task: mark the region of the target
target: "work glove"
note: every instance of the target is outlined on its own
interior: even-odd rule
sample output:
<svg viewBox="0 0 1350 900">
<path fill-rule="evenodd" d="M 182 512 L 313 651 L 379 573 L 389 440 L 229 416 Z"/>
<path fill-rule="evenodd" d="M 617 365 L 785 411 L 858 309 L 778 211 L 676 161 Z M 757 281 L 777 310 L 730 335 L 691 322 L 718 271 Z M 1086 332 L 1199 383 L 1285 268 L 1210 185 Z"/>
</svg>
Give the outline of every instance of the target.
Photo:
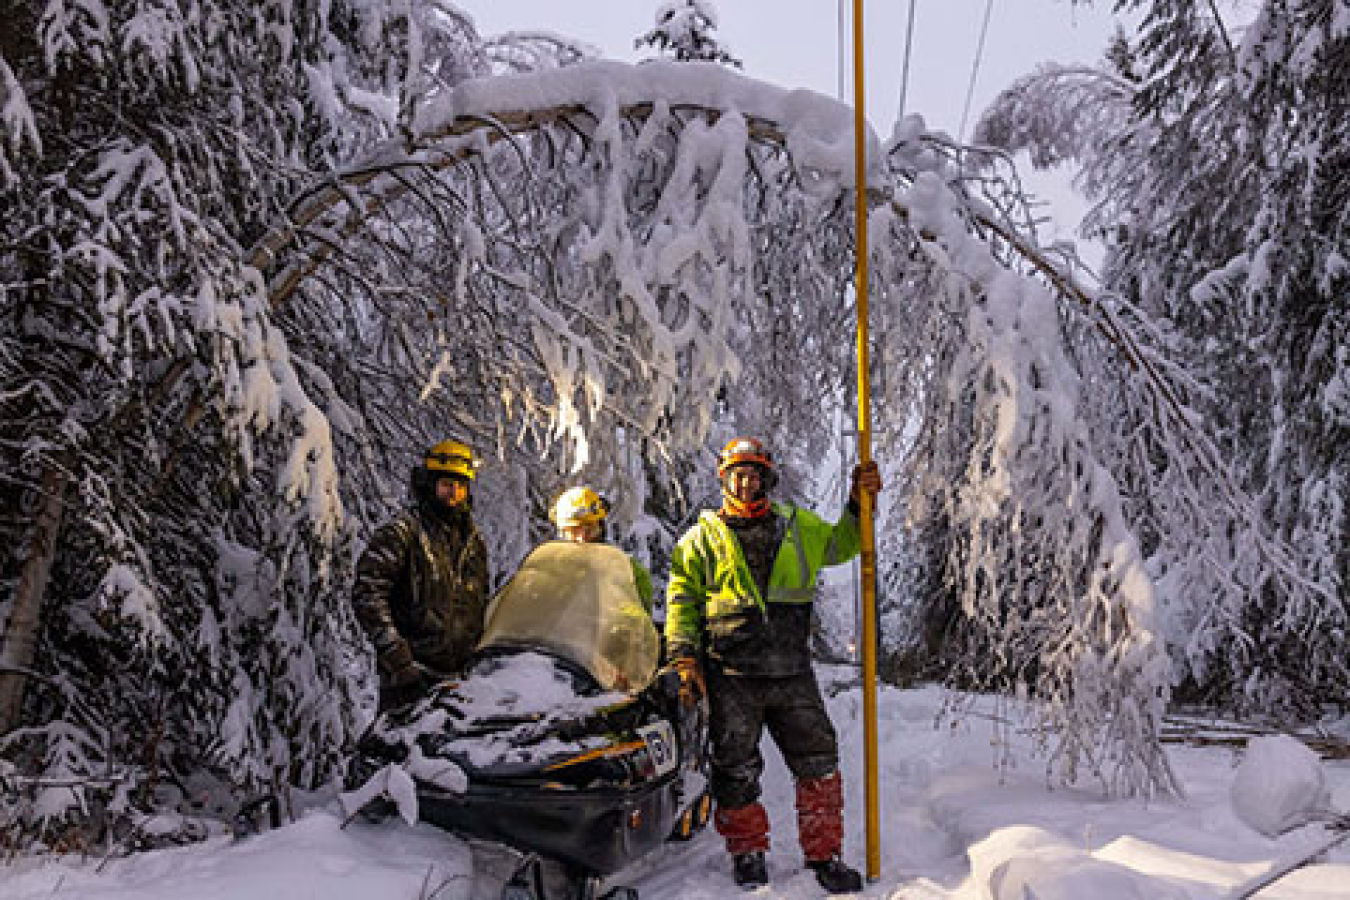
<svg viewBox="0 0 1350 900">
<path fill-rule="evenodd" d="M 437 675 L 415 660 L 408 654 L 407 658 L 393 660 L 394 665 L 381 672 L 379 695 L 379 705 L 381 710 L 409 705 L 419 699 L 441 680 Z"/>
<path fill-rule="evenodd" d="M 860 507 L 860 501 L 861 491 L 866 490 L 874 503 L 876 495 L 883 487 L 879 469 L 875 461 L 871 460 L 856 466 L 853 471 L 849 496 L 849 505 L 856 510 Z"/>
<path fill-rule="evenodd" d="M 679 677 L 678 694 L 679 701 L 682 707 L 689 708 L 697 706 L 706 695 L 706 684 L 700 667 L 694 655 L 678 655 L 670 661 L 669 666 Z"/>
<path fill-rule="evenodd" d="M 425 692 L 425 687 L 421 681 L 407 684 L 392 686 L 381 685 L 379 689 L 379 709 L 383 711 L 406 707 L 411 705 L 421 698 Z"/>
</svg>

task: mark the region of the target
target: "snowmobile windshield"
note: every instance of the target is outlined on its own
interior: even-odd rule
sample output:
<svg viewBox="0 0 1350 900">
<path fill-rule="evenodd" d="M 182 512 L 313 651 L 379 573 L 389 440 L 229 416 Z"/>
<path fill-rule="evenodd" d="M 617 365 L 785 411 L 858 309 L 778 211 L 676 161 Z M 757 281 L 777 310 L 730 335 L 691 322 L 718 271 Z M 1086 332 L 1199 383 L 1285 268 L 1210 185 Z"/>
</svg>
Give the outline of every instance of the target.
<svg viewBox="0 0 1350 900">
<path fill-rule="evenodd" d="M 609 545 L 550 541 L 535 549 L 490 604 L 479 650 L 526 647 L 551 652 L 584 668 L 604 690 L 635 692 L 650 684 L 659 662 L 659 642 L 656 629 L 638 594 L 631 561 L 625 553 Z"/>
</svg>

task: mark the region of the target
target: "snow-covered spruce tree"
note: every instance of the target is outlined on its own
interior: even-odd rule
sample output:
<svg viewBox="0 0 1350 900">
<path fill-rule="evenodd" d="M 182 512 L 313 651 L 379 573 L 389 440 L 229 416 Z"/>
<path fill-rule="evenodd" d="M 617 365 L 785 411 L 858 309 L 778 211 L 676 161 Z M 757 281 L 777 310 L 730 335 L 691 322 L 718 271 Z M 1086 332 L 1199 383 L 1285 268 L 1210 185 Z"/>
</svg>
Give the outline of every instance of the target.
<svg viewBox="0 0 1350 900">
<path fill-rule="evenodd" d="M 717 27 L 717 13 L 711 0 L 667 0 L 657 7 L 654 28 L 634 41 L 635 48 L 650 46 L 662 53 L 669 53 L 676 61 L 706 61 L 742 68 L 742 62 L 731 54 L 713 33 Z"/>
<path fill-rule="evenodd" d="M 1345 662 L 1346 565 L 1344 353 L 1346 225 L 1336 199 L 1348 152 L 1342 77 L 1347 51 L 1343 3 L 1266 3 L 1237 48 L 1198 4 L 1154 3 L 1137 48 L 1118 41 L 1096 92 L 1116 114 L 1085 122 L 1061 72 L 1041 72 L 1004 95 L 986 120 L 984 137 L 1007 147 L 1062 148 L 1071 133 L 1086 188 L 1099 202 L 1088 223 L 1109 245 L 1105 283 L 1122 315 L 1149 318 L 1160 342 L 1187 361 L 1194 378 L 1175 381 L 1190 412 L 1115 408 L 1103 423 L 1154 489 L 1140 494 L 1136 506 L 1167 617 L 1187 693 L 1272 713 L 1313 711 L 1318 700 L 1342 695 L 1350 673 Z M 1170 438 L 1156 426 L 1160 412 L 1185 421 Z M 1059 122 L 1056 129 L 1008 129 L 1013 122 Z M 1196 534 L 1197 546 L 1177 545 L 1168 534 Z M 1180 459 L 1208 459 L 1202 468 Z"/>
<path fill-rule="evenodd" d="M 1350 439 L 1350 94 L 1346 72 L 1350 64 L 1350 5 L 1343 0 L 1264 3 L 1238 49 L 1235 91 L 1258 99 L 1246 128 L 1234 128 L 1241 154 L 1252 158 L 1264 188 L 1241 233 L 1241 252 L 1215 267 L 1214 289 L 1250 316 L 1250 332 L 1265 353 L 1270 374 L 1269 443 L 1251 448 L 1250 478 L 1260 491 L 1261 513 L 1276 525 L 1278 535 L 1298 553 L 1298 575 L 1308 583 L 1302 590 L 1286 591 L 1288 579 L 1272 577 L 1263 581 L 1246 618 L 1251 636 L 1264 653 L 1254 654 L 1242 689 L 1251 702 L 1314 711 L 1318 702 L 1343 699 L 1350 686 Z"/>
<path fill-rule="evenodd" d="M 5 840 L 74 847 L 99 835 L 128 837 L 140 810 L 184 796 L 199 776 L 224 789 L 226 806 L 250 792 L 311 786 L 333 775 L 357 714 L 351 621 L 331 574 L 344 558 L 347 529 L 331 432 L 335 414 L 321 376 L 293 355 L 269 305 L 267 289 L 243 254 L 308 182 L 369 142 L 392 133 L 419 95 L 485 68 L 470 54 L 455 63 L 454 48 L 477 41 L 460 20 L 426 7 L 413 19 L 376 3 L 64 2 L 0 4 L 0 186 L 5 214 L 0 224 L 0 389 L 4 460 L 4 603 L 0 612 L 0 764 Z"/>
</svg>

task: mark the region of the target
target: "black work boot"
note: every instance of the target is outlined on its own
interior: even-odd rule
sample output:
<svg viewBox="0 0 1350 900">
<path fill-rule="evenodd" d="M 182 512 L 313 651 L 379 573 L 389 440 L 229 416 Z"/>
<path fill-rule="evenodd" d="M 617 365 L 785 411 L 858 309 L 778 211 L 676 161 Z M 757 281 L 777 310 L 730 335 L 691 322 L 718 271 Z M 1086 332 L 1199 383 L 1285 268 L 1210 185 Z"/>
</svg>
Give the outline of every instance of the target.
<svg viewBox="0 0 1350 900">
<path fill-rule="evenodd" d="M 740 854 L 733 857 L 733 866 L 735 883 L 745 889 L 751 889 L 766 885 L 768 881 L 766 860 L 763 852 L 758 850 Z"/>
<path fill-rule="evenodd" d="M 820 885 L 831 894 L 854 893 L 862 890 L 862 879 L 859 872 L 836 857 L 824 860 L 808 861 L 807 865 L 815 874 Z"/>
</svg>

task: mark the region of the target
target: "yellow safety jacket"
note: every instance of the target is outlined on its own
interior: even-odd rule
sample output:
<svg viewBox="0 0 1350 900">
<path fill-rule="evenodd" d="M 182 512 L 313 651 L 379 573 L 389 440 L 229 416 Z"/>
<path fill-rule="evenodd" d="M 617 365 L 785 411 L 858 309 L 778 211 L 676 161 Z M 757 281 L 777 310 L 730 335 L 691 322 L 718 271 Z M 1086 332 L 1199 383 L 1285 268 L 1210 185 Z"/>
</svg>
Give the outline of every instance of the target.
<svg viewBox="0 0 1350 900">
<path fill-rule="evenodd" d="M 672 552 L 667 594 L 666 640 L 671 655 L 702 649 L 715 659 L 741 656 L 760 640 L 754 634 L 767 628 L 769 604 L 809 605 L 814 599 L 816 579 L 821 568 L 852 560 L 859 550 L 859 528 L 856 513 L 847 510 L 837 525 L 825 521 L 810 511 L 776 503 L 772 510 L 786 521 L 784 536 L 773 561 L 766 597 L 761 596 L 735 534 L 714 511 L 703 511 L 697 523 L 686 532 Z"/>
</svg>

